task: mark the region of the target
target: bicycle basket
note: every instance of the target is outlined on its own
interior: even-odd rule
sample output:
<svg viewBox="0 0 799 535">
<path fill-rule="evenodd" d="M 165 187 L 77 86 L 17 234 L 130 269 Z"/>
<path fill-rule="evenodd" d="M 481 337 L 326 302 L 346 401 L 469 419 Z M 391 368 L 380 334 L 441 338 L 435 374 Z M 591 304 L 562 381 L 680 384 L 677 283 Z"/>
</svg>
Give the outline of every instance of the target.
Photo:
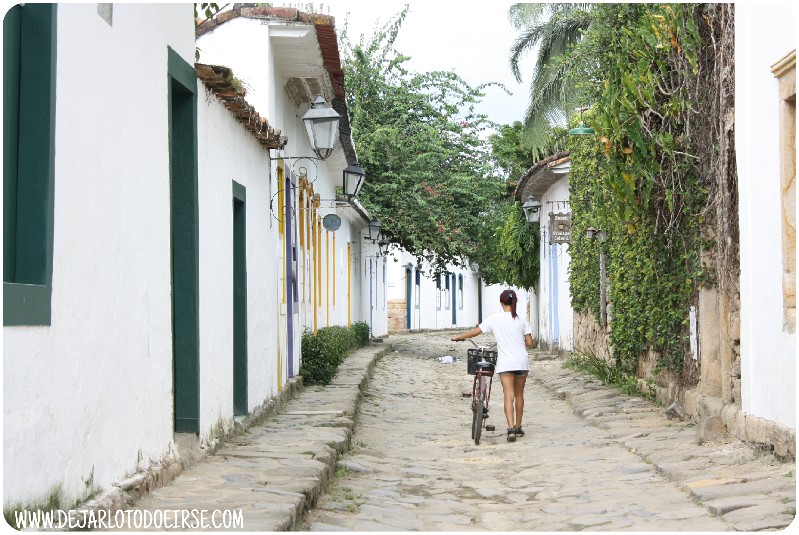
<svg viewBox="0 0 799 535">
<path fill-rule="evenodd" d="M 477 363 L 484 358 L 488 362 L 494 365 L 496 365 L 498 354 L 496 351 L 481 351 L 477 349 L 467 349 L 467 374 L 472 375 L 476 374 Z"/>
</svg>

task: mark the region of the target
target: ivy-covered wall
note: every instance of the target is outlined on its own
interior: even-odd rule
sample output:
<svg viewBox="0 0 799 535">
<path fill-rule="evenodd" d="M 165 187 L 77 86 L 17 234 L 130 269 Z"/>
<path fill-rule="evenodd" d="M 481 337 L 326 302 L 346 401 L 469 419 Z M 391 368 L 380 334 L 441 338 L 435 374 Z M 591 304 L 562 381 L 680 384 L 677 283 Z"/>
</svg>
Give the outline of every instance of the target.
<svg viewBox="0 0 799 535">
<path fill-rule="evenodd" d="M 660 354 L 662 367 L 680 371 L 689 346 L 689 310 L 703 272 L 699 256 L 701 241 L 698 213 L 692 218 L 685 218 L 684 242 L 677 247 L 668 243 L 665 235 L 654 227 L 652 215 L 644 211 L 632 224 L 607 215 L 606 207 L 612 194 L 607 185 L 609 169 L 600 144 L 595 137 L 586 136 L 572 140 L 570 150 L 572 161 L 570 176 L 573 239 L 570 278 L 574 310 L 599 318 L 600 274 L 599 261 L 600 247 L 605 249 L 607 268 L 607 294 L 610 344 L 618 366 L 633 372 L 638 358 L 651 348 Z M 604 242 L 586 237 L 588 227 L 601 228 L 608 232 Z M 701 199 L 701 192 L 697 192 L 697 199 Z M 697 213 L 701 204 L 696 203 Z"/>
<path fill-rule="evenodd" d="M 658 367 L 680 374 L 683 386 L 690 386 L 699 380 L 698 366 L 690 349 L 689 310 L 698 303 L 699 288 L 716 285 L 714 262 L 715 242 L 711 226 L 717 205 L 711 195 L 718 179 L 704 166 L 713 151 L 695 131 L 707 104 L 695 90 L 705 67 L 701 50 L 710 45 L 701 26 L 711 24 L 702 5 L 606 4 L 591 10 L 591 26 L 571 56 L 577 66 L 571 75 L 580 77 L 592 107 L 583 119 L 596 130 L 596 136 L 572 136 L 569 143 L 572 164 L 570 176 L 573 216 L 573 233 L 571 277 L 574 310 L 599 317 L 599 252 L 602 247 L 607 258 L 607 294 L 610 344 L 617 366 L 634 372 L 640 357 L 658 354 Z M 585 237 L 588 226 L 608 231 L 604 243 Z"/>
</svg>

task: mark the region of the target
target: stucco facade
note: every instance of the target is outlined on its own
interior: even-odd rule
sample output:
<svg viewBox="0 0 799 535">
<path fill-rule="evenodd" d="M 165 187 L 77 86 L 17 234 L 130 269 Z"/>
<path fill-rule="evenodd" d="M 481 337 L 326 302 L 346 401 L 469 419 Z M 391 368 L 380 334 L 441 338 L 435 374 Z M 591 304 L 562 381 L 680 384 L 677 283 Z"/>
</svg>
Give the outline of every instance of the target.
<svg viewBox="0 0 799 535">
<path fill-rule="evenodd" d="M 574 347 L 574 313 L 572 308 L 568 272 L 570 257 L 570 243 L 558 243 L 558 239 L 553 238 L 553 233 L 557 234 L 560 221 L 555 219 L 564 219 L 563 232 L 570 233 L 570 195 L 568 181 L 569 163 L 568 152 L 556 154 L 542 160 L 527 171 L 520 181 L 515 194 L 517 200 L 523 204 L 531 195 L 541 204 L 539 212 L 540 246 L 539 256 L 540 267 L 539 280 L 531 303 L 529 319 L 534 333 L 541 347 L 572 351 Z"/>
<path fill-rule="evenodd" d="M 423 258 L 419 264 L 417 257 L 404 251 L 394 251 L 386 257 L 389 331 L 398 332 L 409 330 L 463 329 L 473 327 L 479 323 L 481 319 L 499 311 L 499 295 L 507 287 L 499 285 L 486 285 L 480 278 L 478 265 L 477 270 L 450 265 L 445 273 L 434 275 L 432 265 Z M 526 290 L 515 288 L 519 296 L 518 313 L 527 315 L 528 307 Z"/>
<path fill-rule="evenodd" d="M 160 459 L 169 449 L 173 438 L 170 276 L 170 197 L 169 154 L 168 47 L 189 63 L 194 61 L 194 33 L 191 4 L 161 6 L 154 25 L 153 10 L 144 5 L 115 4 L 112 26 L 98 14 L 96 4 L 58 4 L 56 20 L 57 45 L 56 76 L 52 308 L 49 326 L 5 326 L 3 336 L 4 504 L 37 502 L 58 489 L 67 500 L 77 499 L 135 469 L 140 459 Z M 145 39 L 140 28 L 149 28 Z"/>
<path fill-rule="evenodd" d="M 796 430 L 796 334 L 785 310 L 795 306 L 795 294 L 785 282 L 784 274 L 795 271 L 795 211 L 789 208 L 796 205 L 792 179 L 784 180 L 783 165 L 795 176 L 795 144 L 781 144 L 781 132 L 795 129 L 795 96 L 781 94 L 780 81 L 771 68 L 796 49 L 795 11 L 786 6 L 738 4 L 736 8 L 736 152 L 739 177 L 740 213 L 741 311 L 740 333 L 741 343 L 742 409 L 745 414 L 755 416 Z M 792 76 L 795 91 L 795 69 Z M 790 114 L 786 123 L 785 113 Z"/>
<path fill-rule="evenodd" d="M 4 277 L 3 400 L 4 404 L 3 475 L 4 507 L 35 507 L 57 494 L 64 506 L 97 494 L 121 497 L 114 484 L 138 473 L 153 485 L 166 482 L 180 470 L 178 443 L 214 449 L 219 438 L 241 424 L 247 425 L 279 396 L 300 370 L 300 340 L 303 330 L 368 320 L 363 294 L 371 277 L 363 268 L 373 246 L 362 239 L 369 216 L 357 202 L 337 196 L 342 170 L 354 158 L 353 140 L 341 138 L 327 161 L 295 158 L 312 155 L 299 108 L 284 89 L 295 67 L 316 78 L 328 97 L 341 100 L 343 88 L 330 81 L 339 61 L 321 46 L 313 23 L 278 24 L 277 37 L 259 20 L 228 20 L 234 31 L 214 44 L 196 41 L 192 5 L 74 4 L 53 6 L 54 67 L 52 266 L 47 322 L 25 323 L 8 297 L 9 280 Z M 199 71 L 214 66 L 234 67 L 234 75 L 245 83 L 246 100 L 231 104 Z M 322 218 L 331 212 L 341 216 L 340 229 L 323 229 Z M 244 38 L 265 37 L 256 53 Z M 196 44 L 200 44 L 202 65 L 194 66 Z M 385 327 L 385 304 L 375 306 L 384 315 L 374 320 Z M 274 138 L 258 137 L 263 128 Z"/>
</svg>

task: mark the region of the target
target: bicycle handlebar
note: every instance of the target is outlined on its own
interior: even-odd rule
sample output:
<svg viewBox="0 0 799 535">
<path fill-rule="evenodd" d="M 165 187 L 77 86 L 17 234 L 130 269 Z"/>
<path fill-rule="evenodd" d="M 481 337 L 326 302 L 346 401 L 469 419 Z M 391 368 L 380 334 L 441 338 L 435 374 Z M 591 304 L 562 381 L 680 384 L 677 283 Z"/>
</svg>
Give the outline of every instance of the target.
<svg viewBox="0 0 799 535">
<path fill-rule="evenodd" d="M 490 350 L 496 348 L 497 344 L 495 343 L 490 346 L 481 346 L 477 344 L 471 338 L 467 339 L 473 344 L 475 348 L 483 350 Z"/>
</svg>

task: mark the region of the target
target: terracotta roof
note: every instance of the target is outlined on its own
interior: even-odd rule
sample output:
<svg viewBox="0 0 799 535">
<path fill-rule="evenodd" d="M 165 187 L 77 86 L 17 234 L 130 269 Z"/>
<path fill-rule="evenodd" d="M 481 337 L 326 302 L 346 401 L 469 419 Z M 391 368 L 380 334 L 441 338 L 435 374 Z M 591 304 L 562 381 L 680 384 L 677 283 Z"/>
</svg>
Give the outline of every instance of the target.
<svg viewBox="0 0 799 535">
<path fill-rule="evenodd" d="M 271 20 L 282 22 L 296 22 L 314 25 L 315 30 L 324 66 L 331 83 L 334 97 L 331 102 L 332 106 L 342 117 L 339 129 L 339 134 L 348 164 L 356 163 L 357 159 L 354 144 L 352 139 L 345 96 L 344 72 L 342 68 L 335 28 L 335 18 L 327 15 L 303 12 L 295 8 L 277 7 L 261 7 L 255 4 L 233 4 L 232 9 L 220 13 L 198 25 L 196 29 L 196 37 L 203 35 L 231 20 L 241 17 L 252 19 Z"/>
<path fill-rule="evenodd" d="M 204 21 L 195 28 L 197 38 L 225 23 L 239 17 L 254 19 L 286 21 L 291 21 L 334 27 L 336 22 L 334 17 L 320 14 L 306 13 L 294 8 L 280 7 L 262 7 L 255 4 L 234 4 L 231 10 L 221 12 L 211 18 Z"/>
<path fill-rule="evenodd" d="M 281 134 L 281 130 L 271 127 L 265 117 L 261 117 L 258 113 L 244 98 L 244 91 L 235 87 L 232 82 L 232 70 L 223 66 L 209 65 L 197 63 L 195 67 L 198 77 L 205 85 L 225 106 L 239 121 L 243 126 L 255 136 L 256 140 L 268 149 L 282 149 L 287 144 L 288 138 Z"/>
<path fill-rule="evenodd" d="M 532 166 L 522 175 L 514 193 L 516 199 L 522 202 L 531 194 L 539 200 L 549 187 L 564 176 L 562 173 L 556 173 L 552 171 L 553 167 L 569 161 L 569 151 L 562 151 L 542 159 Z"/>
</svg>

